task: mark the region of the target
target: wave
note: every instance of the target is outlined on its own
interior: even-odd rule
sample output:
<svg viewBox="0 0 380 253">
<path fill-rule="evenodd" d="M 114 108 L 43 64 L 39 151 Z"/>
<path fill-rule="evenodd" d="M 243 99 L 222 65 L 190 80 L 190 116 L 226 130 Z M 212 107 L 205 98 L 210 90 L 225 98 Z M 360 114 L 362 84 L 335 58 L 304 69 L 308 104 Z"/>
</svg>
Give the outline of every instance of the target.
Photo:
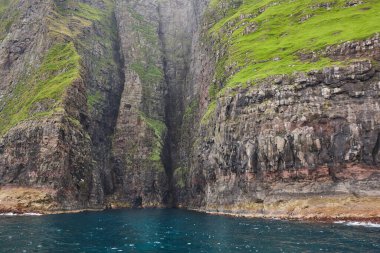
<svg viewBox="0 0 380 253">
<path fill-rule="evenodd" d="M 345 221 L 337 221 L 333 223 L 339 224 L 343 224 L 347 226 L 361 226 L 373 228 L 380 228 L 380 223 L 364 222 Z"/>
<path fill-rule="evenodd" d="M 10 213 L 0 213 L 0 216 L 40 216 L 43 214 L 37 213 L 24 213 L 20 214 L 18 213 L 14 213 L 8 212 Z"/>
</svg>

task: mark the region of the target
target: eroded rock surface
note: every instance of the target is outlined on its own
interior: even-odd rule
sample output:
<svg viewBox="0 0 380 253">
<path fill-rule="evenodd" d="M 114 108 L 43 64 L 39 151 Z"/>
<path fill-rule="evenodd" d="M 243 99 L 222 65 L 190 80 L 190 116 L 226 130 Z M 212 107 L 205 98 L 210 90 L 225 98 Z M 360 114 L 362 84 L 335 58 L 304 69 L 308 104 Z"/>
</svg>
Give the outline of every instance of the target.
<svg viewBox="0 0 380 253">
<path fill-rule="evenodd" d="M 285 3 L 275 1 L 250 13 L 238 15 L 214 30 L 219 21 L 238 11 L 243 1 L 223 0 L 216 5 L 206 0 L 134 0 L 4 1 L 0 1 L 0 211 L 32 212 L 49 212 L 111 207 L 169 207 L 176 206 L 206 211 L 242 214 L 255 217 L 338 218 L 352 218 L 379 217 L 380 141 L 380 46 L 377 31 L 367 38 L 330 45 L 318 51 L 298 50 L 295 55 L 301 64 L 314 64 L 323 59 L 327 66 L 291 74 L 273 75 L 238 85 L 228 86 L 230 79 L 244 69 L 244 64 L 264 64 L 283 60 L 280 56 L 256 62 L 248 57 L 234 62 L 228 60 L 229 44 L 238 35 L 245 38 L 260 31 L 262 24 L 252 20 L 271 8 Z M 314 17 L 313 13 L 301 15 L 295 25 L 307 23 Z M 313 5 L 311 10 L 337 8 L 335 2 L 328 5 Z M 365 1 L 347 1 L 342 8 L 355 8 Z"/>
<path fill-rule="evenodd" d="M 238 88 L 231 90 L 217 100 L 215 114 L 209 122 L 201 127 L 200 139 L 195 150 L 194 165 L 192 169 L 193 176 L 188 182 L 191 187 L 194 198 L 192 204 L 207 209 L 223 211 L 250 210 L 248 203 L 255 203 L 259 206 L 285 202 L 292 202 L 303 199 L 338 195 L 342 198 L 350 196 L 355 198 L 378 197 L 380 192 L 378 184 L 380 175 L 379 158 L 379 103 L 380 73 L 378 67 L 379 45 L 377 36 L 367 42 L 342 45 L 336 48 L 358 48 L 353 45 L 364 45 L 358 51 L 346 50 L 340 56 L 364 55 L 372 57 L 367 60 L 358 60 L 344 67 L 327 67 L 322 70 L 288 76 L 277 76 L 265 79 L 253 88 Z M 251 212 L 265 216 L 276 216 L 272 209 L 262 207 Z M 284 211 L 278 215 L 293 216 L 291 212 Z M 376 211 L 371 216 L 378 216 L 380 212 Z M 369 49 L 364 46 L 375 45 Z M 338 54 L 333 52 L 332 58 Z M 311 210 L 309 216 L 314 214 Z"/>
</svg>

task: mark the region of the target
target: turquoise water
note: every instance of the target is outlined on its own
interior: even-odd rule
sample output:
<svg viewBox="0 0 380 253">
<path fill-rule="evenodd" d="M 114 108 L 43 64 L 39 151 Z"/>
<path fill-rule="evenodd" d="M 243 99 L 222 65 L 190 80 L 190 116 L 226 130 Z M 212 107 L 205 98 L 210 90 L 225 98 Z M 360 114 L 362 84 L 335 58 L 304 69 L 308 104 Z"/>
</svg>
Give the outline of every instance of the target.
<svg viewBox="0 0 380 253">
<path fill-rule="evenodd" d="M 205 252 L 292 252 L 380 252 L 380 228 L 371 228 L 359 226 L 349 226 L 342 224 L 305 223 L 273 220 L 262 220 L 215 216 L 180 210 L 122 210 L 92 213 L 21 217 L 0 217 L 0 252 L 118 252 L 177 252 L 181 253 L 192 252 L 196 253 Z"/>
</svg>

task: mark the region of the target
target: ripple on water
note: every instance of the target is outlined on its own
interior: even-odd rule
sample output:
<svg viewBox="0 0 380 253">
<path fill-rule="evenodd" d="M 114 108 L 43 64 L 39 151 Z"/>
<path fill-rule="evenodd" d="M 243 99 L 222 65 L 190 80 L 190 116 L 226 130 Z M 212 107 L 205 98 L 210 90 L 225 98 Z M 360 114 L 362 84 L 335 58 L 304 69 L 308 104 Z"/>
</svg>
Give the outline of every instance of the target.
<svg viewBox="0 0 380 253">
<path fill-rule="evenodd" d="M 99 253 L 104 252 L 151 252 L 164 253 L 168 252 L 209 253 L 221 252 L 226 253 L 271 252 L 373 252 L 380 252 L 380 224 L 351 224 L 345 221 L 340 224 L 314 223 L 237 218 L 205 215 L 181 210 L 120 210 L 98 213 L 90 213 L 25 217 L 0 217 L 0 252 L 48 252 L 68 252 L 72 253 L 87 252 Z"/>
</svg>

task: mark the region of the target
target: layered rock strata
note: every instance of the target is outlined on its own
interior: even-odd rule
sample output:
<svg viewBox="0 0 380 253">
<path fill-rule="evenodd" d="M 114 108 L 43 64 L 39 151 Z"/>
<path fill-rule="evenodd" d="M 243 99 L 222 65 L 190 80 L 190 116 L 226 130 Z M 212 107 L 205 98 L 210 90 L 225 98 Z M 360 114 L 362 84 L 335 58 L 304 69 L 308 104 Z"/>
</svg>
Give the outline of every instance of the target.
<svg viewBox="0 0 380 253">
<path fill-rule="evenodd" d="M 275 76 L 262 80 L 256 87 L 232 89 L 217 100 L 217 106 L 209 122 L 200 126 L 200 140 L 196 143 L 193 167 L 190 172 L 194 175 L 187 182 L 192 194 L 190 205 L 207 211 L 245 214 L 260 217 L 306 217 L 310 218 L 379 216 L 379 195 L 380 191 L 378 183 L 380 174 L 379 159 L 379 94 L 380 74 L 378 66 L 379 54 L 379 40 L 377 36 L 365 41 L 341 45 L 328 50 L 329 57 L 339 57 L 343 59 L 359 59 L 344 67 L 327 67 L 322 70 L 292 75 Z M 361 61 L 364 56 L 369 58 Z"/>
<path fill-rule="evenodd" d="M 286 45 L 270 59 L 260 59 L 260 52 L 249 48 L 252 43 L 270 38 L 266 34 L 253 40 L 279 12 L 271 10 L 300 2 L 273 1 L 261 5 L 256 1 L 156 0 L 86 0 L 0 1 L 0 211 L 24 211 L 49 212 L 122 207 L 181 207 L 211 212 L 239 214 L 256 217 L 307 218 L 380 218 L 380 153 L 380 110 L 379 105 L 380 83 L 380 48 L 378 31 L 371 31 L 362 38 L 329 44 L 316 50 L 297 49 L 291 57 L 281 53 L 293 44 Z M 331 10 L 348 12 L 352 9 L 369 13 L 378 5 L 370 0 L 351 4 L 340 0 L 328 5 L 314 3 L 295 15 L 281 17 L 299 27 L 306 25 L 315 17 Z M 336 31 L 328 36 L 349 36 L 343 31 Z M 279 34 L 286 41 L 291 31 Z M 245 56 L 236 57 L 241 49 Z"/>
</svg>

